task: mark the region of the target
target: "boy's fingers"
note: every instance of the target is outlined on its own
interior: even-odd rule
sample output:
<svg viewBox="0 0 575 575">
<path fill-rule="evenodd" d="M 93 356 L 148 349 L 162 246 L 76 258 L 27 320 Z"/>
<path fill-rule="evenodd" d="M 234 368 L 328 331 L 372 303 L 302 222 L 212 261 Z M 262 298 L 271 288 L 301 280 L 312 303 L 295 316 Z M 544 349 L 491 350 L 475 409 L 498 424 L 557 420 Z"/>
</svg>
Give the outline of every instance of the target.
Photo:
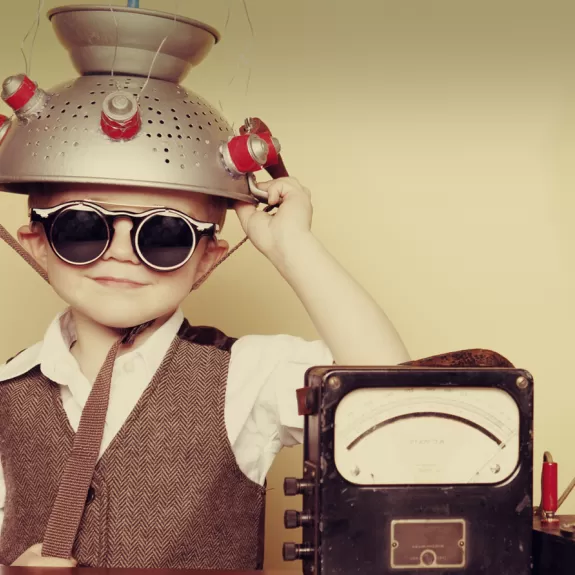
<svg viewBox="0 0 575 575">
<path fill-rule="evenodd" d="M 25 566 L 48 567 L 73 567 L 77 566 L 77 562 L 74 558 L 65 559 L 67 558 L 45 557 L 42 556 L 43 543 L 39 543 L 32 546 L 13 563 L 14 566 Z"/>
<path fill-rule="evenodd" d="M 234 208 L 239 219 L 242 225 L 245 229 L 249 220 L 252 216 L 257 210 L 256 206 L 252 204 L 247 203 L 243 202 L 235 202 Z"/>
</svg>

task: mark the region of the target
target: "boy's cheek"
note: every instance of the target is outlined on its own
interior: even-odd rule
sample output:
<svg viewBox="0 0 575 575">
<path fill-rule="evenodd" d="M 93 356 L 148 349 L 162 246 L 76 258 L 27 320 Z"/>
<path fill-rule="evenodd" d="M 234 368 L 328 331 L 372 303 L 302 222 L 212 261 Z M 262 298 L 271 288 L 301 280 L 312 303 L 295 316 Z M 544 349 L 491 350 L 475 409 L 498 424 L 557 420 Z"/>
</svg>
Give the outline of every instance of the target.
<svg viewBox="0 0 575 575">
<path fill-rule="evenodd" d="M 44 262 L 44 266 L 48 274 L 49 278 L 56 277 L 62 277 L 65 279 L 68 275 L 70 280 L 73 280 L 75 275 L 77 275 L 79 270 L 66 264 L 56 256 L 49 246 L 47 242 L 42 248 L 42 257 Z"/>
</svg>

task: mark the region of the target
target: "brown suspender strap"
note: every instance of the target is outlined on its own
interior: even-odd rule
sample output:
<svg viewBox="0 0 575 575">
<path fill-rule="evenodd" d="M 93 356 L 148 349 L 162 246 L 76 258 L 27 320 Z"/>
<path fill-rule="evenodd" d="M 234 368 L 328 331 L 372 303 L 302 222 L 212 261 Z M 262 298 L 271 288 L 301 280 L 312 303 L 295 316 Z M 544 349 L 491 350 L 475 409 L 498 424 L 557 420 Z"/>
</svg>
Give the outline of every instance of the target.
<svg viewBox="0 0 575 575">
<path fill-rule="evenodd" d="M 34 259 L 0 223 L 0 239 L 4 240 L 7 244 L 21 256 L 44 280 L 48 281 L 48 277 L 46 273 Z"/>
<path fill-rule="evenodd" d="M 83 514 L 87 496 L 100 449 L 108 405 L 111 379 L 115 358 L 121 342 L 117 341 L 111 348 L 92 388 L 82 413 L 77 432 L 75 436 L 71 454 L 66 462 L 55 502 L 53 506 L 45 533 L 42 551 L 43 556 L 65 558 L 71 557 L 72 549 L 80 522 Z"/>
<path fill-rule="evenodd" d="M 45 534 L 42 552 L 43 556 L 65 558 L 71 557 L 73 546 L 84 510 L 89 489 L 101 446 L 109 400 L 110 389 L 115 359 L 122 344 L 130 345 L 139 333 L 145 330 L 152 322 L 149 322 L 131 330 L 112 346 L 98 375 L 82 412 L 77 433 L 75 435 L 71 454 L 66 462 L 55 502 L 52 509 Z"/>
</svg>

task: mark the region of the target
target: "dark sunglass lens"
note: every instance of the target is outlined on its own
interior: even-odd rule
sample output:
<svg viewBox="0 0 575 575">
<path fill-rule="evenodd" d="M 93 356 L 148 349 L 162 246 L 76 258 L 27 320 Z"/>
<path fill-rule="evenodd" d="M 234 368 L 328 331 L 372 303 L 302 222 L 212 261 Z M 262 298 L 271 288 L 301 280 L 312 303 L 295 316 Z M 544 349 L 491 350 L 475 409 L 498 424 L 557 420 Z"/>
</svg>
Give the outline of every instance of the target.
<svg viewBox="0 0 575 575">
<path fill-rule="evenodd" d="M 170 216 L 154 215 L 143 223 L 138 235 L 138 249 L 142 258 L 149 264 L 159 269 L 170 269 L 182 264 L 189 256 L 195 244 L 194 232 L 189 224 L 182 218 Z"/>
<path fill-rule="evenodd" d="M 93 261 L 103 254 L 108 244 L 109 234 L 107 225 L 102 216 L 95 211 L 84 208 L 80 209 L 68 209 L 59 214 L 53 224 L 51 231 L 51 239 L 53 248 L 60 257 L 69 262 L 77 264 L 85 264 Z"/>
</svg>

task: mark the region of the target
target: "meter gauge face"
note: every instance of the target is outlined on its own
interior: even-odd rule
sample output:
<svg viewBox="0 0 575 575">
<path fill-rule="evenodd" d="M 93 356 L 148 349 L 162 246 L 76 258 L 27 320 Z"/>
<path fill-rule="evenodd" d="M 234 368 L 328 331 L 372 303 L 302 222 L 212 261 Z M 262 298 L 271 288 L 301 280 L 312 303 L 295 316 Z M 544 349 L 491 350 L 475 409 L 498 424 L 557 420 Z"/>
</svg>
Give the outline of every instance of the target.
<svg viewBox="0 0 575 575">
<path fill-rule="evenodd" d="M 354 390 L 343 397 L 336 410 L 334 424 L 334 451 L 335 463 L 341 476 L 349 482 L 360 485 L 418 485 L 493 484 L 503 482 L 513 474 L 519 461 L 519 408 L 511 396 L 502 390 L 494 388 L 437 387 L 433 388 L 362 388 Z"/>
</svg>

